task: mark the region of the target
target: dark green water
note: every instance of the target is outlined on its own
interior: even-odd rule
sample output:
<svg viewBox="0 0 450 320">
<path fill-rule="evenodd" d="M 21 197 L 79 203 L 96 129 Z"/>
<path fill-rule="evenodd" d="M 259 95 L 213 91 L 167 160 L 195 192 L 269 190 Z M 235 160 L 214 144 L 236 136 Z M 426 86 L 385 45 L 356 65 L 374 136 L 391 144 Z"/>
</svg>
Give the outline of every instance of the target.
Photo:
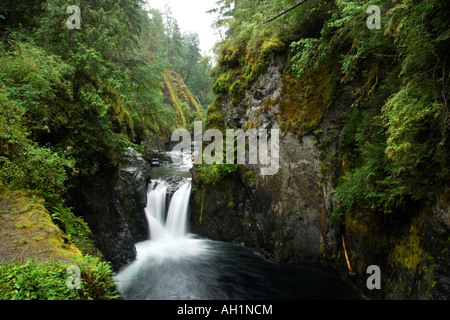
<svg viewBox="0 0 450 320">
<path fill-rule="evenodd" d="M 331 271 L 305 265 L 290 265 L 274 263 L 241 246 L 197 238 L 190 236 L 172 245 L 145 242 L 138 248 L 139 260 L 124 270 L 116 279 L 118 283 L 118 288 L 124 299 L 135 300 L 326 300 L 361 299 L 359 293 L 345 281 Z"/>
</svg>

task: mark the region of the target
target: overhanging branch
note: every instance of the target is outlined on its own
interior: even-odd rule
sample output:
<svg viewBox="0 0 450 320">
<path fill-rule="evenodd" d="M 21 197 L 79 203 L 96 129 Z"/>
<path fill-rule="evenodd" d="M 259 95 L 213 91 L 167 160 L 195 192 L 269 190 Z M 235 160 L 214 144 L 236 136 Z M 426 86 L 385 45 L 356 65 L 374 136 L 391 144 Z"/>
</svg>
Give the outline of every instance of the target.
<svg viewBox="0 0 450 320">
<path fill-rule="evenodd" d="M 291 11 L 298 7 L 307 1 L 308 0 L 303 0 L 295 4 L 286 10 L 282 12 L 274 17 L 270 19 L 263 23 L 265 24 L 269 23 L 275 20 Z"/>
</svg>

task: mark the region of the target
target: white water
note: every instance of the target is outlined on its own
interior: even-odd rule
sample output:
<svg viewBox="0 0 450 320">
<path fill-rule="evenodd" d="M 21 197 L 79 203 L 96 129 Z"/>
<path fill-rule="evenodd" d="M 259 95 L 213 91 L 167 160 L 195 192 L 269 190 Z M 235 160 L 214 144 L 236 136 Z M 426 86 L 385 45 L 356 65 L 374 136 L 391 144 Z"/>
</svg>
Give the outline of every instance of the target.
<svg viewBox="0 0 450 320">
<path fill-rule="evenodd" d="M 187 181 L 189 182 L 183 184 L 175 194 L 173 195 L 167 218 L 166 225 L 166 229 L 170 236 L 176 238 L 184 237 L 187 233 L 188 227 L 188 213 L 190 197 L 191 189 L 191 181 Z"/>
<path fill-rule="evenodd" d="M 141 272 L 152 266 L 156 267 L 161 266 L 169 261 L 185 261 L 194 257 L 207 257 L 211 251 L 210 241 L 197 238 L 193 235 L 188 233 L 189 213 L 189 205 L 191 190 L 191 179 L 187 179 L 182 181 L 178 189 L 173 195 L 169 203 L 167 203 L 167 192 L 170 187 L 165 180 L 152 180 L 147 196 L 149 201 L 145 210 L 150 232 L 149 240 L 136 244 L 137 255 L 135 260 L 116 275 L 115 280 L 119 291 L 124 290 L 129 282 L 130 284 L 141 276 Z M 167 218 L 165 212 L 168 207 Z"/>
<path fill-rule="evenodd" d="M 155 241 L 181 238 L 186 236 L 188 231 L 188 213 L 191 189 L 191 180 L 188 179 L 183 181 L 179 188 L 172 197 L 166 219 L 166 204 L 167 192 L 169 185 L 163 180 L 153 180 L 149 189 L 148 196 L 148 201 L 147 208 L 145 209 L 150 231 L 150 239 Z"/>
<path fill-rule="evenodd" d="M 169 186 L 165 181 L 161 180 L 162 181 L 153 180 L 149 189 L 147 196 L 147 206 L 145 210 L 147 219 L 149 226 L 149 237 L 153 237 L 155 239 L 162 238 L 166 237 L 166 232 L 164 227 L 164 223 L 166 207 L 166 193 Z"/>
</svg>

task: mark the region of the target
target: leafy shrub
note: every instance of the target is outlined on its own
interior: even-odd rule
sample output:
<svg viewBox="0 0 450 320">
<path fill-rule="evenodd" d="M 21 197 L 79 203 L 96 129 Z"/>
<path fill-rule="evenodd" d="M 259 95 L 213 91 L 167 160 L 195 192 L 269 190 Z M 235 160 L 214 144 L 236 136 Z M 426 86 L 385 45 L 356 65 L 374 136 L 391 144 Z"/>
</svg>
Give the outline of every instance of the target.
<svg viewBox="0 0 450 320">
<path fill-rule="evenodd" d="M 445 63 L 448 57 L 448 35 L 449 21 L 443 12 L 449 8 L 449 1 L 418 1 L 404 0 L 395 2 L 384 0 L 364 2 L 338 0 L 330 16 L 315 37 L 305 37 L 291 44 L 292 54 L 290 70 L 300 77 L 305 77 L 305 70 L 313 69 L 317 73 L 324 61 L 331 58 L 340 68 L 341 83 L 352 86 L 361 85 L 352 91 L 355 97 L 353 105 L 349 105 L 349 116 L 343 131 L 342 145 L 346 161 L 345 169 L 334 192 L 341 204 L 332 215 L 334 220 L 346 213 L 357 211 L 387 214 L 404 214 L 411 205 L 423 204 L 436 192 L 448 183 L 449 171 L 447 160 L 450 148 L 447 135 L 448 121 L 448 73 Z M 374 4 L 381 7 L 381 30 L 369 30 L 364 22 L 367 18 L 366 7 Z"/>
<path fill-rule="evenodd" d="M 208 184 L 215 184 L 219 182 L 228 176 L 238 171 L 241 166 L 236 164 L 228 165 L 230 164 L 215 164 L 213 165 L 204 165 L 197 167 L 197 172 L 200 179 L 203 183 Z"/>
<path fill-rule="evenodd" d="M 20 189 L 32 190 L 44 196 L 47 200 L 54 201 L 65 191 L 65 182 L 67 178 L 67 170 L 74 168 L 75 163 L 72 158 L 53 152 L 51 148 L 40 147 L 34 142 L 28 138 L 29 134 L 23 122 L 24 109 L 16 101 L 11 100 L 5 88 L 0 90 L 0 177 L 7 188 L 15 190 Z"/>
<path fill-rule="evenodd" d="M 64 207 L 61 203 L 55 204 L 48 204 L 46 208 L 49 212 L 53 223 L 58 226 L 61 231 L 65 233 L 71 242 L 84 254 L 88 254 L 94 256 L 98 256 L 98 251 L 93 241 L 89 227 L 82 217 L 75 216 L 71 209 Z"/>
<path fill-rule="evenodd" d="M 0 300 L 107 300 L 119 298 L 112 276 L 112 272 L 108 263 L 102 262 L 97 258 L 86 256 L 79 261 L 74 262 L 72 265 L 79 266 L 81 273 L 81 289 L 69 289 L 67 284 L 70 274 L 67 273 L 67 269 L 72 264 L 63 264 L 57 261 L 41 262 L 30 260 L 23 264 L 18 262 L 12 265 L 6 265 L 0 266 Z"/>
</svg>

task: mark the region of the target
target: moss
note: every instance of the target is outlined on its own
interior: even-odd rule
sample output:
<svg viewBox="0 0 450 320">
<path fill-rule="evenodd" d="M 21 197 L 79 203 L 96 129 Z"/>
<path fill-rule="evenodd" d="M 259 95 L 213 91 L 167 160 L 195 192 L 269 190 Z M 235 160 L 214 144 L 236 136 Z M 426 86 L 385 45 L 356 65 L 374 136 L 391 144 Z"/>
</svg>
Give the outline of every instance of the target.
<svg viewBox="0 0 450 320">
<path fill-rule="evenodd" d="M 225 194 L 225 198 L 227 199 L 227 205 L 229 209 L 235 208 L 234 207 L 235 205 L 233 193 L 233 190 L 229 185 Z"/>
<path fill-rule="evenodd" d="M 236 164 L 219 164 L 209 165 L 204 164 L 197 166 L 196 170 L 199 178 L 202 183 L 207 184 L 216 184 L 224 180 L 228 177 L 238 172 L 241 166 Z"/>
<path fill-rule="evenodd" d="M 255 181 L 255 172 L 253 170 L 250 170 L 246 171 L 243 175 L 244 180 L 245 180 L 247 185 L 251 183 L 254 183 Z"/>
<path fill-rule="evenodd" d="M 214 128 L 222 131 L 223 133 L 225 130 L 225 125 L 224 121 L 223 112 L 218 101 L 217 103 L 217 101 L 214 103 L 208 108 L 207 113 L 207 124 L 209 128 Z"/>
<path fill-rule="evenodd" d="M 28 244 L 30 240 L 26 237 L 24 237 L 20 239 L 18 243 L 19 246 Z"/>
<path fill-rule="evenodd" d="M 80 251 L 71 241 L 67 235 L 60 231 L 52 221 L 51 217 L 44 205 L 44 201 L 23 191 L 10 191 L 5 188 L 0 188 L 0 240 L 2 244 L 0 248 L 0 299 L 26 300 L 31 299 L 53 300 L 72 299 L 119 299 L 112 276 L 112 271 L 108 263 L 101 261 L 99 257 L 87 255 L 83 256 Z M 67 286 L 66 282 L 69 276 L 67 272 L 69 265 L 79 266 L 81 273 L 81 290 L 70 290 Z M 73 217 L 73 221 L 67 221 L 66 211 L 59 212 L 53 207 L 53 215 L 56 220 L 65 220 L 68 229 L 73 228 L 73 224 L 79 224 L 79 227 L 88 228 L 85 224 Z M 72 233 L 73 238 L 78 237 Z"/>
<path fill-rule="evenodd" d="M 252 43 L 247 50 L 244 61 L 243 76 L 244 77 L 246 86 L 248 86 L 254 82 L 257 78 L 267 67 L 270 61 L 271 53 L 283 50 L 285 46 L 285 44 L 281 39 L 278 33 L 271 30 L 266 29 L 263 33 L 259 35 L 261 40 Z"/>
<path fill-rule="evenodd" d="M 436 267 L 435 262 L 429 254 L 425 252 L 421 245 L 422 240 L 421 231 L 422 222 L 418 222 L 419 218 L 415 218 L 411 225 L 408 233 L 393 243 L 394 247 L 388 258 L 389 263 L 389 267 L 393 275 L 386 280 L 386 291 L 390 293 L 392 298 L 405 296 L 408 297 L 418 294 L 423 297 L 428 297 L 432 289 L 435 282 L 435 271 Z"/>
<path fill-rule="evenodd" d="M 274 107 L 279 104 L 281 100 L 281 96 L 280 95 L 276 95 L 278 96 L 274 99 L 269 98 L 264 101 L 263 106 L 261 111 L 266 112 L 267 112 Z"/>
<path fill-rule="evenodd" d="M 127 218 L 131 219 L 132 215 L 132 206 L 128 197 L 124 197 L 123 200 L 124 207 Z"/>
<path fill-rule="evenodd" d="M 222 67 L 229 68 L 231 67 L 239 64 L 240 57 L 242 56 L 242 49 L 235 45 L 232 45 L 230 41 L 227 46 L 226 44 L 222 49 L 220 57 L 218 61 L 218 65 Z"/>
<path fill-rule="evenodd" d="M 0 240 L 2 244 L 0 248 L 0 264 L 7 263 L 15 260 L 32 258 L 45 261 L 51 259 L 56 259 L 65 262 L 69 262 L 77 259 L 81 257 L 81 252 L 71 242 L 53 223 L 49 213 L 43 205 L 43 201 L 37 198 L 33 198 L 23 191 L 10 191 L 3 189 L 0 193 L 0 216 L 2 219 L 0 226 Z M 31 238 L 36 241 L 30 241 Z"/>
<path fill-rule="evenodd" d="M 351 264 L 365 289 L 366 270 L 369 265 L 378 265 L 382 271 L 382 290 L 378 292 L 365 292 L 369 294 L 382 295 L 377 297 L 392 299 L 417 297 L 427 298 L 433 286 L 436 264 L 432 257 L 423 247 L 424 220 L 427 212 L 423 210 L 410 218 L 396 224 L 388 224 L 377 216 L 373 214 L 361 212 L 348 214 L 345 217 L 345 239 Z M 337 258 L 345 266 L 342 252 Z"/>
<path fill-rule="evenodd" d="M 270 30 L 259 30 L 258 26 L 252 32 L 260 34 L 251 38 L 258 41 L 243 41 L 229 42 L 223 46 L 219 60 L 217 73 L 219 74 L 213 88 L 215 93 L 220 97 L 230 94 L 232 102 L 235 105 L 242 102 L 245 97 L 245 90 L 249 88 L 256 81 L 258 77 L 268 66 L 273 53 L 281 51 L 285 48 L 285 44 L 281 39 L 278 33 Z"/>
<path fill-rule="evenodd" d="M 416 217 L 412 223 L 411 222 L 410 228 L 406 235 L 397 242 L 389 257 L 389 261 L 394 268 L 399 266 L 411 272 L 417 271 L 419 264 L 423 261 L 423 257 L 424 253 L 420 245 L 421 241 L 420 230 L 421 224 Z"/>
<path fill-rule="evenodd" d="M 176 113 L 176 125 L 186 128 L 189 128 L 186 118 L 184 114 L 173 84 L 173 83 L 170 72 L 165 74 L 163 74 L 164 83 L 167 90 L 169 94 L 168 96 L 170 99 L 169 104 L 172 105 L 172 106 Z"/>
<path fill-rule="evenodd" d="M 247 131 L 255 128 L 255 124 L 252 122 L 247 122 L 246 127 L 245 125 L 244 131 Z"/>
<path fill-rule="evenodd" d="M 103 100 L 113 108 L 108 108 L 108 112 L 115 131 L 115 132 L 120 133 L 126 136 L 131 140 L 133 140 L 135 135 L 133 128 L 133 123 L 132 119 L 123 102 L 117 90 L 111 87 L 103 87 Z"/>
<path fill-rule="evenodd" d="M 244 98 L 245 80 L 242 75 L 242 70 L 239 68 L 235 68 L 225 72 L 219 76 L 215 83 L 213 87 L 214 92 L 220 97 L 229 94 L 231 94 L 233 104 L 236 104 Z"/>
<path fill-rule="evenodd" d="M 326 110 L 333 98 L 335 88 L 337 84 L 337 78 L 333 75 L 337 73 L 337 64 L 333 64 L 331 61 L 320 66 L 316 70 L 308 69 L 300 79 L 295 75 L 289 72 L 284 75 L 282 93 L 283 98 L 280 104 L 280 111 L 281 119 L 280 128 L 284 131 L 288 131 L 296 135 L 301 136 L 317 128 L 321 121 Z"/>
<path fill-rule="evenodd" d="M 190 124 L 196 119 L 203 117 L 203 108 L 198 100 L 195 98 L 186 85 L 180 74 L 173 70 L 169 69 L 163 74 L 165 103 L 171 105 L 175 112 L 174 126 L 177 128 L 181 127 L 190 130 Z"/>
</svg>

